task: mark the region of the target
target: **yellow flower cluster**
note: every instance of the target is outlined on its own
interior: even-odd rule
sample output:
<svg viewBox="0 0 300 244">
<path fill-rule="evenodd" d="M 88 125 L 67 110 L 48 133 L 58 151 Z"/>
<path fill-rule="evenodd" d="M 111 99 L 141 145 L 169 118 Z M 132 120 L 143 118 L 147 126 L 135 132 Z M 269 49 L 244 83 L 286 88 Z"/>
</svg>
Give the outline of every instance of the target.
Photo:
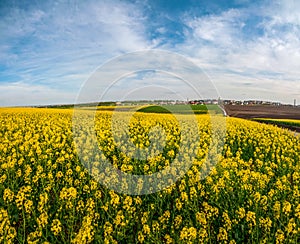
<svg viewBox="0 0 300 244">
<path fill-rule="evenodd" d="M 8 213 L 7 211 L 1 208 L 0 209 L 0 242 L 3 243 L 14 243 L 14 241 L 13 241 L 17 234 L 15 228 L 11 226 L 11 225 Z"/>
<path fill-rule="evenodd" d="M 55 218 L 52 222 L 51 226 L 51 230 L 56 237 L 62 230 L 62 228 L 60 220 L 56 219 Z"/>
<path fill-rule="evenodd" d="M 183 138 L 182 129 L 191 134 L 196 128 L 187 123 L 180 125 L 174 116 L 167 114 L 151 114 L 135 113 L 127 126 L 129 135 L 124 134 L 124 120 L 118 119 L 112 124 L 114 114 L 110 111 L 100 111 L 96 112 L 94 128 L 98 142 L 96 148 L 88 134 L 83 134 L 84 130 L 79 130 L 78 143 L 84 147 L 83 154 L 84 162 L 81 161 L 76 150 L 72 128 L 72 109 L 36 109 L 24 108 L 6 109 L 2 108 L 0 115 L 0 243 L 7 243 L 194 243 L 296 243 L 300 241 L 300 139 L 288 131 L 272 126 L 244 120 L 231 118 L 226 119 L 226 139 L 218 163 L 206 161 L 208 152 L 212 143 L 210 119 L 208 115 L 197 115 L 199 135 L 197 141 L 187 138 Z M 192 161 L 192 165 L 184 175 L 180 167 L 167 173 L 180 178 L 177 182 L 170 182 L 170 186 L 156 193 L 141 196 L 121 194 L 98 183 L 97 180 L 106 180 L 106 186 L 117 184 L 120 177 L 100 167 L 106 159 L 113 167 L 130 174 L 150 175 L 159 171 L 158 178 L 165 176 L 159 172 L 171 165 L 182 165 Z M 155 181 L 148 185 L 138 180 L 136 187 L 138 191 L 155 186 Z M 83 123 L 92 113 L 87 110 L 81 110 Z M 125 112 L 116 112 L 119 119 L 130 115 Z M 120 184 L 123 190 L 131 186 L 125 181 Z M 137 158 L 134 151 L 143 152 L 145 157 Z M 186 121 L 193 120 L 187 115 L 183 115 Z M 208 176 L 202 179 L 202 175 L 209 170 Z M 212 150 L 211 155 L 217 154 Z M 196 157 L 190 156 L 194 152 Z"/>
<path fill-rule="evenodd" d="M 197 235 L 197 229 L 194 227 L 189 227 L 191 228 L 185 227 L 184 226 L 180 233 L 180 240 L 182 240 L 192 243 L 192 241 L 196 239 Z"/>
</svg>

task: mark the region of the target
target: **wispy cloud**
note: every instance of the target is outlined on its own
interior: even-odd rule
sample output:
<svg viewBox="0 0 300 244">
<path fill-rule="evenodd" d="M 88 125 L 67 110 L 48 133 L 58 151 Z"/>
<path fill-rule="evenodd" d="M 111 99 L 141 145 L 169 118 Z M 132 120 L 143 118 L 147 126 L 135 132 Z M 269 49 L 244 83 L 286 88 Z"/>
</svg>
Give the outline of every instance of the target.
<svg viewBox="0 0 300 244">
<path fill-rule="evenodd" d="M 285 102 L 291 102 L 288 94 L 295 88 L 299 89 L 300 61 L 300 53 L 299 48 L 300 44 L 299 33 L 300 35 L 299 15 L 297 10 L 300 10 L 298 3 L 295 7 L 291 1 L 283 1 L 275 5 L 253 5 L 249 8 L 233 9 L 226 10 L 220 14 L 196 17 L 194 16 L 186 15 L 185 19 L 185 23 L 187 27 L 185 42 L 177 46 L 178 49 L 182 50 L 192 56 L 194 61 L 201 65 L 219 88 L 221 94 L 226 97 L 239 97 L 242 92 L 245 79 L 250 81 L 254 84 L 253 88 L 247 86 L 247 95 L 243 98 L 252 97 L 260 97 L 264 99 L 276 98 Z M 236 89 L 230 89 L 230 81 L 235 83 Z M 264 87 L 269 84 L 267 93 Z M 252 18 L 255 14 L 255 20 Z M 230 80 L 227 79 L 230 74 Z"/>
<path fill-rule="evenodd" d="M 0 21 L 0 26 L 4 31 L 0 38 L 0 66 L 4 67 L 0 72 L 1 87 L 7 86 L 7 83 L 3 83 L 4 76 L 11 74 L 14 78 L 13 83 L 21 83 L 34 86 L 40 84 L 50 88 L 61 89 L 65 91 L 72 90 L 75 98 L 74 86 L 78 88 L 88 77 L 93 70 L 107 60 L 119 54 L 150 47 L 151 43 L 143 35 L 144 31 L 143 18 L 138 9 L 133 4 L 116 1 L 90 1 L 85 3 L 69 4 L 56 2 L 43 4 L 39 6 L 33 5 L 25 10 L 15 5 Z M 58 102 L 65 100 L 56 96 Z M 49 102 L 41 99 L 40 103 Z"/>
<path fill-rule="evenodd" d="M 46 86 L 30 84 L 25 83 L 21 82 L 11 82 L 9 83 L 5 83 L 0 85 L 0 102 L 1 106 L 13 106 L 32 105 L 51 104 L 70 103 L 74 103 L 74 94 L 65 90 L 53 89 Z"/>
<path fill-rule="evenodd" d="M 1 98 L 0 105 L 45 104 L 50 101 L 58 103 L 73 102 L 82 84 L 96 68 L 117 55 L 138 50 L 157 48 L 177 52 L 187 56 L 204 70 L 214 83 L 222 97 L 235 98 L 250 98 L 275 99 L 289 103 L 295 98 L 300 101 L 299 91 L 300 63 L 300 3 L 292 0 L 279 0 L 275 2 L 263 1 L 258 2 L 239 0 L 232 3 L 207 2 L 207 6 L 218 6 L 210 9 L 193 1 L 175 3 L 167 8 L 165 3 L 109 0 L 97 1 L 84 1 L 75 1 L 71 4 L 63 1 L 47 1 L 28 4 L 9 2 L 0 8 L 0 84 Z M 24 100 L 17 99 L 21 91 L 28 95 Z M 166 77 L 163 86 L 172 85 Z M 30 87 L 44 95 L 40 96 L 37 92 L 30 92 Z M 47 94 L 52 94 L 54 99 L 50 99 Z"/>
</svg>

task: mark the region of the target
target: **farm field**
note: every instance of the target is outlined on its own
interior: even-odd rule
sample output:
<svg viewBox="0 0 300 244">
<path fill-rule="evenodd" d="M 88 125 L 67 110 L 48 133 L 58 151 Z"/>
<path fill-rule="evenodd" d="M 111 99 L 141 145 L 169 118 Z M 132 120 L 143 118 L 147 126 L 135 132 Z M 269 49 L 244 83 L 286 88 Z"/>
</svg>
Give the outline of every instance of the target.
<svg viewBox="0 0 300 244">
<path fill-rule="evenodd" d="M 282 119 L 278 119 L 260 118 L 255 118 L 254 121 L 262 122 L 263 123 L 276 125 L 280 127 L 290 129 L 291 131 L 300 132 L 300 120 Z"/>
<path fill-rule="evenodd" d="M 97 106 L 97 111 L 104 111 L 127 112 L 133 110 L 137 110 L 137 112 L 145 113 L 149 113 L 170 114 L 170 113 L 177 114 L 209 114 L 207 113 L 214 114 L 221 114 L 223 113 L 219 106 L 217 105 L 193 105 L 179 104 L 176 104 L 172 105 L 132 105 L 110 106 Z M 83 110 L 94 110 L 94 108 L 91 104 L 91 106 L 87 106 L 77 107 Z"/>
<path fill-rule="evenodd" d="M 207 114 L 209 110 L 210 112 L 214 111 L 216 113 L 223 113 L 217 105 L 165 105 L 161 106 L 155 105 L 151 105 L 153 106 L 146 106 L 138 110 L 139 112 L 148 113 L 172 113 L 185 114 L 189 114 L 192 112 L 195 114 Z"/>
<path fill-rule="evenodd" d="M 278 124 L 281 125 L 279 124 L 294 126 L 300 126 L 300 120 L 283 119 L 278 119 L 262 118 L 256 118 L 252 120 L 257 121 L 269 122 L 274 124 Z"/>
<path fill-rule="evenodd" d="M 133 158 L 130 152 L 126 154 L 121 135 L 119 141 L 115 141 L 111 129 L 113 111 L 97 111 L 94 124 L 99 147 L 104 154 L 86 151 L 86 156 L 91 159 L 89 168 L 81 162 L 75 146 L 72 121 L 73 109 L 0 108 L 0 243 L 232 243 L 300 243 L 300 138 L 292 135 L 289 131 L 268 125 L 236 118 L 226 118 L 226 136 L 221 155 L 216 165 L 212 162 L 210 174 L 206 177 L 202 177 L 203 167 L 211 142 L 210 138 L 212 130 L 209 115 L 196 115 L 198 125 L 194 127 L 187 123 L 181 128 L 172 114 L 147 113 L 138 112 L 129 120 L 129 139 L 134 146 L 147 150 L 156 135 L 166 142 L 162 150 L 153 149 L 145 160 Z M 131 195 L 118 193 L 98 183 L 97 177 L 93 178 L 88 172 L 94 172 L 101 178 L 103 172 L 97 172 L 97 168 L 106 158 L 114 167 L 131 174 L 150 175 L 168 167 L 174 161 L 182 165 L 192 160 L 192 166 L 185 174 L 175 171 L 171 174 L 183 176 L 178 181 L 162 191 L 146 195 Z M 193 141 L 193 137 L 182 140 L 182 129 L 190 132 L 199 130 L 199 140 Z M 88 134 L 81 133 L 78 143 L 89 148 L 90 140 Z M 151 129 L 157 125 L 164 129 L 164 133 L 151 134 Z M 82 122 L 90 115 L 88 110 L 82 110 Z M 186 152 L 179 160 L 175 159 L 180 150 Z M 121 129 L 124 124 L 120 118 L 115 126 Z M 116 179 L 112 177 L 110 184 L 115 184 Z M 141 182 L 141 189 L 148 187 Z M 116 112 L 125 116 L 127 112 Z M 182 115 L 188 120 L 190 115 Z M 196 156 L 191 158 L 192 150 Z"/>
<path fill-rule="evenodd" d="M 234 117 L 250 119 L 257 118 L 261 118 L 282 119 L 289 119 L 300 120 L 300 107 L 288 106 L 283 106 L 261 105 L 224 105 L 225 109 L 228 115 Z"/>
</svg>

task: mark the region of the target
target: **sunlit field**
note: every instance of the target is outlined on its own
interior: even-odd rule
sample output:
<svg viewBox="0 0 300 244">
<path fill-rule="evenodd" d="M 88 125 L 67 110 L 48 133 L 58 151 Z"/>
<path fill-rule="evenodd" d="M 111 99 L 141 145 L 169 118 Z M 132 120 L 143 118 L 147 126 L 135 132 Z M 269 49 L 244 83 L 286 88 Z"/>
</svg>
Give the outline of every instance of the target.
<svg viewBox="0 0 300 244">
<path fill-rule="evenodd" d="M 153 156 L 143 160 L 138 160 L 125 153 L 127 142 L 115 141 L 111 131 L 112 111 L 98 111 L 96 115 L 95 129 L 98 140 L 98 147 L 103 151 L 102 155 L 93 155 L 92 169 L 85 168 L 78 156 L 73 138 L 72 116 L 74 112 L 70 109 L 46 109 L 2 108 L 0 115 L 0 243 L 242 243 L 300 243 L 300 139 L 287 130 L 255 122 L 232 118 L 226 118 L 226 140 L 219 160 L 207 177 L 201 178 L 202 167 L 209 149 L 211 132 L 210 117 L 206 115 L 197 115 L 199 140 L 187 143 L 181 139 L 181 129 L 175 117 L 171 114 L 135 113 L 128 126 L 130 142 L 137 147 L 147 149 L 155 137 L 155 133 L 150 133 L 152 127 L 159 125 L 165 132 L 158 135 L 166 141 L 161 151 L 148 151 Z M 176 182 L 164 190 L 149 195 L 130 195 L 116 192 L 98 182 L 104 172 L 96 172 L 99 178 L 89 175 L 90 170 L 97 171 L 97 167 L 107 158 L 114 167 L 131 174 L 150 175 L 167 167 L 175 161 L 180 149 L 186 152 L 179 163 L 183 164 L 189 160 L 193 160 L 191 168 Z M 82 134 L 79 142 L 89 148 L 89 136 Z M 190 158 L 190 149 L 196 148 L 194 159 Z M 111 185 L 117 179 L 111 178 Z"/>
<path fill-rule="evenodd" d="M 279 119 L 263 118 L 258 118 L 253 120 L 264 122 L 268 122 L 276 125 L 282 125 L 295 126 L 300 127 L 300 120 L 283 119 Z"/>
</svg>

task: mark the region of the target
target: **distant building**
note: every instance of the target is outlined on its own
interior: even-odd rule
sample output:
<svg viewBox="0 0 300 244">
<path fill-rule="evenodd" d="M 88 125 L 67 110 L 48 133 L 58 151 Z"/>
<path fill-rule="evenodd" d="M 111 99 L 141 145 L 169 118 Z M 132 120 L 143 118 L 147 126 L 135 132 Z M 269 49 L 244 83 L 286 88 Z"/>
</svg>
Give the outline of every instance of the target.
<svg viewBox="0 0 300 244">
<path fill-rule="evenodd" d="M 260 100 L 247 100 L 243 101 L 237 100 L 223 100 L 223 104 L 226 105 L 265 105 L 280 106 L 283 105 L 279 102 L 262 101 Z"/>
</svg>

